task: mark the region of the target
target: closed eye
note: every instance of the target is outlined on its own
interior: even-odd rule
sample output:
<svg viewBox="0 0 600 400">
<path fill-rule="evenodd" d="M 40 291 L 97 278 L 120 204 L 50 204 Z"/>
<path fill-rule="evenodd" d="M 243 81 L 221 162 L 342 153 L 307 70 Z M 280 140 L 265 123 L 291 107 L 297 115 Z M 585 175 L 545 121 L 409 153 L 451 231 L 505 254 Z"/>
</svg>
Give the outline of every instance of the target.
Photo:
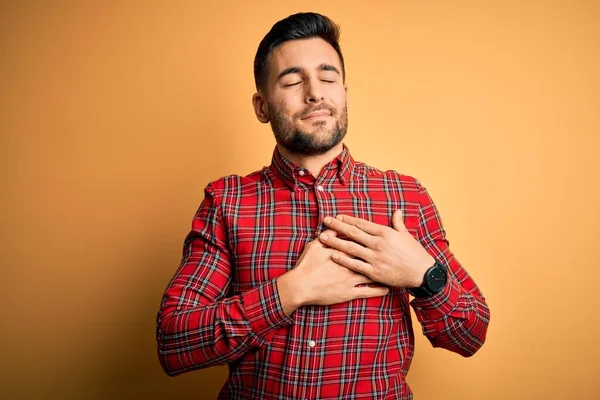
<svg viewBox="0 0 600 400">
<path fill-rule="evenodd" d="M 301 81 L 297 81 L 299 82 L 296 82 L 284 85 L 284 87 L 289 87 L 297 85 L 301 83 Z"/>
<path fill-rule="evenodd" d="M 329 83 L 333 83 L 336 81 L 330 80 L 322 80 L 322 82 Z"/>
</svg>

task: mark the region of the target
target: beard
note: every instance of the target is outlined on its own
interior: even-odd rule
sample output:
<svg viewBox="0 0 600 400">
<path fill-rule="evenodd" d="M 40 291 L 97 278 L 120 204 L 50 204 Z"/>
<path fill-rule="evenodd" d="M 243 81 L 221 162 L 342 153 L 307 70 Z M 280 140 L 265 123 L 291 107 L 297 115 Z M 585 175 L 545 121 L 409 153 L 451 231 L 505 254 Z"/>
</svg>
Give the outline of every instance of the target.
<svg viewBox="0 0 600 400">
<path fill-rule="evenodd" d="M 269 104 L 269 115 L 271 127 L 277 143 L 293 153 L 305 155 L 320 155 L 325 153 L 340 143 L 346 135 L 348 122 L 347 115 L 347 106 L 345 104 L 340 114 L 332 107 L 325 105 L 317 106 L 303 111 L 294 115 L 292 120 L 291 120 L 272 104 Z M 335 120 L 333 127 L 328 130 L 326 121 L 315 121 L 313 124 L 314 129 L 313 133 L 308 133 L 299 129 L 294 127 L 291 121 L 296 120 L 312 112 L 321 110 L 328 110 Z"/>
</svg>

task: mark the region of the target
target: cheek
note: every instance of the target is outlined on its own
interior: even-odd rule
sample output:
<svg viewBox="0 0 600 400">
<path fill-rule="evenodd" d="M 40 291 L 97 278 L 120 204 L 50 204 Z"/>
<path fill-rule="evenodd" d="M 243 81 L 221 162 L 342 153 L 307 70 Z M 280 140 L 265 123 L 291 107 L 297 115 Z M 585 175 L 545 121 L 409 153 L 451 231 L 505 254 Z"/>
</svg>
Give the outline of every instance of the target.
<svg viewBox="0 0 600 400">
<path fill-rule="evenodd" d="M 331 95 L 332 103 L 333 101 L 335 107 L 341 110 L 346 106 L 347 102 L 347 100 L 346 91 L 342 88 L 341 90 L 339 89 L 332 91 Z"/>
<path fill-rule="evenodd" d="M 290 120 L 293 120 L 298 119 L 302 111 L 302 108 L 295 104 L 285 103 L 280 105 L 279 109 L 282 114 L 286 118 Z"/>
<path fill-rule="evenodd" d="M 285 95 L 281 94 L 275 97 L 273 101 L 279 114 L 284 117 L 289 118 L 293 118 L 295 114 L 301 110 L 298 107 L 298 102 L 295 98 L 292 93 L 285 93 Z"/>
<path fill-rule="evenodd" d="M 280 119 L 285 118 L 283 119 L 287 118 L 287 105 L 281 102 L 281 101 L 274 102 L 276 103 L 269 102 L 269 114 L 271 117 L 276 116 Z"/>
</svg>

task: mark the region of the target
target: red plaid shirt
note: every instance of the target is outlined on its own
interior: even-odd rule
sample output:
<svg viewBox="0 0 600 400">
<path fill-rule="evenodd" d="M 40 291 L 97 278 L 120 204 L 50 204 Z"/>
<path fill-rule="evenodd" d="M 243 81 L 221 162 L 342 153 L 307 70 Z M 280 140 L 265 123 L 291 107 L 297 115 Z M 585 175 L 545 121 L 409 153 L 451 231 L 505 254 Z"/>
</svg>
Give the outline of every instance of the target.
<svg viewBox="0 0 600 400">
<path fill-rule="evenodd" d="M 230 374 L 220 394 L 219 399 L 410 399 L 412 394 L 405 380 L 413 355 L 414 341 L 409 304 L 413 307 L 424 332 L 432 344 L 468 356 L 477 351 L 484 342 L 489 320 L 489 310 L 478 287 L 450 251 L 438 213 L 426 190 L 413 178 L 391 171 L 383 172 L 353 160 L 345 146 L 343 152 L 325 166 L 318 178 L 282 157 L 276 148 L 270 166 L 244 177 L 232 175 L 210 183 L 185 241 L 182 262 L 165 292 L 158 318 L 157 336 L 159 357 L 164 370 L 171 376 L 188 371 L 228 363 Z M 405 226 L 433 257 L 450 268 L 449 281 L 444 291 L 429 298 L 411 300 L 405 288 L 392 289 L 385 297 L 355 300 L 331 306 L 303 306 L 288 317 L 283 313 L 275 279 L 292 268 L 306 245 L 324 231 L 323 218 L 344 213 L 391 227 L 392 212 L 402 208 Z"/>
</svg>

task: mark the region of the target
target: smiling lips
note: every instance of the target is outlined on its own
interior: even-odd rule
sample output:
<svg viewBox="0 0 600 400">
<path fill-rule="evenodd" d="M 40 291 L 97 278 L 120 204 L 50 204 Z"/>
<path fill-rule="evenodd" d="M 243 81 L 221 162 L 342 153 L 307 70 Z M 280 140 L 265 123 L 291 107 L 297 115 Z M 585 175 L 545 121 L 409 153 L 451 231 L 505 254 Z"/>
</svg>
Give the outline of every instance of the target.
<svg viewBox="0 0 600 400">
<path fill-rule="evenodd" d="M 318 110 L 320 111 L 315 111 L 308 114 L 302 118 L 304 120 L 313 119 L 331 116 L 331 114 L 329 111 L 325 110 Z"/>
</svg>

